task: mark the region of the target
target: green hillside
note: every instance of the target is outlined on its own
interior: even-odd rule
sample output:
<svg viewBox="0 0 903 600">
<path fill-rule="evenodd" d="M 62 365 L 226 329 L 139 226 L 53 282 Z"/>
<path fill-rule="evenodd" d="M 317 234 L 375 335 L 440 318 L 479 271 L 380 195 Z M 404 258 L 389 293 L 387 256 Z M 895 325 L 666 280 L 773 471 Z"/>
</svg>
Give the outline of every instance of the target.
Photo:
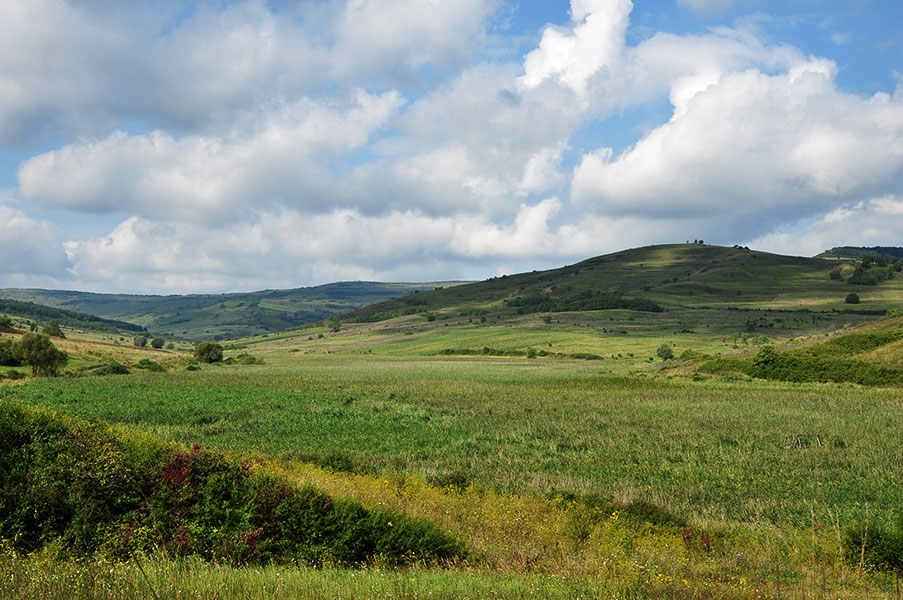
<svg viewBox="0 0 903 600">
<path fill-rule="evenodd" d="M 421 293 L 368 306 L 342 318 L 354 322 L 373 322 L 403 315 L 429 312 L 479 316 L 586 310 L 597 308 L 633 308 L 646 313 L 660 310 L 728 308 L 829 311 L 882 312 L 899 304 L 900 280 L 891 280 L 879 286 L 855 286 L 844 280 L 855 271 L 853 266 L 828 260 L 777 255 L 745 249 L 693 244 L 651 246 L 628 250 L 590 259 L 558 269 L 498 277 L 481 282 Z M 845 297 L 851 291 L 857 292 L 864 300 L 854 307 L 845 304 Z M 840 268 L 841 278 L 832 279 L 830 272 Z M 619 299 L 621 304 L 604 305 Z"/>
<path fill-rule="evenodd" d="M 32 289 L 0 289 L 0 298 L 23 301 L 125 321 L 163 335 L 193 339 L 227 339 L 275 332 L 312 322 L 415 291 L 426 290 L 451 283 L 407 283 L 340 282 L 320 286 L 285 290 L 270 290 L 242 293 L 157 296 L 153 295 L 102 294 L 88 292 Z"/>
<path fill-rule="evenodd" d="M 903 258 L 903 248 L 899 247 L 865 247 L 844 246 L 840 247 L 836 247 L 818 254 L 815 258 L 852 259 L 861 259 L 867 256 L 894 260 Z"/>
<path fill-rule="evenodd" d="M 145 330 L 142 326 L 123 321 L 107 319 L 88 314 L 17 300 L 0 299 L 0 314 L 11 316 L 41 324 L 46 324 L 53 320 L 62 326 L 87 330 L 111 333 L 128 332 L 141 332 Z"/>
</svg>

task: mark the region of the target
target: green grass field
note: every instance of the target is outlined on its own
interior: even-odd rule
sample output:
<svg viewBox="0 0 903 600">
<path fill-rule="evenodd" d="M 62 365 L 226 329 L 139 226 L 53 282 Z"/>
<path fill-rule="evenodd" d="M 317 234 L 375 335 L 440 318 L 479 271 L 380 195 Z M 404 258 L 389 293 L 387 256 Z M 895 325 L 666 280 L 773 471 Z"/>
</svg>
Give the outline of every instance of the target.
<svg viewBox="0 0 903 600">
<path fill-rule="evenodd" d="M 590 286 L 592 272 L 617 276 L 624 292 L 636 291 L 668 306 L 664 313 L 618 310 L 519 314 L 499 300 L 555 285 L 542 273 L 499 278 L 471 286 L 421 293 L 382 306 L 418 309 L 380 322 L 342 322 L 235 341 L 227 345 L 227 357 L 250 351 L 263 365 L 210 365 L 188 372 L 186 353 L 160 353 L 71 338 L 64 344 L 81 366 L 115 359 L 130 365 L 147 356 L 166 363 L 168 372 L 36 379 L 2 383 L 3 401 L 48 406 L 63 413 L 138 429 L 170 443 L 207 445 L 246 459 L 253 456 L 269 471 L 299 485 L 312 484 L 336 496 L 429 519 L 462 538 L 473 554 L 461 564 L 388 571 L 376 563 L 363 570 L 228 566 L 156 554 L 116 565 L 99 556 L 74 564 L 55 555 L 52 546 L 31 558 L 0 552 L 0 572 L 9 585 L 0 598 L 72 597 L 76 588 L 87 597 L 234 598 L 285 596 L 308 598 L 898 598 L 894 572 L 850 548 L 849 532 L 863 522 L 874 532 L 893 529 L 903 516 L 903 388 L 832 383 L 789 383 L 698 372 L 710 357 L 748 361 L 766 343 L 785 353 L 826 353 L 900 369 L 902 345 L 892 336 L 877 346 L 868 335 L 900 332 L 901 318 L 867 313 L 903 306 L 899 278 L 861 290 L 860 313 L 849 312 L 842 299 L 849 285 L 826 276 L 837 263 L 683 246 L 650 248 L 592 260 L 556 273 Z M 655 355 L 664 342 L 683 358 L 664 362 Z"/>
</svg>

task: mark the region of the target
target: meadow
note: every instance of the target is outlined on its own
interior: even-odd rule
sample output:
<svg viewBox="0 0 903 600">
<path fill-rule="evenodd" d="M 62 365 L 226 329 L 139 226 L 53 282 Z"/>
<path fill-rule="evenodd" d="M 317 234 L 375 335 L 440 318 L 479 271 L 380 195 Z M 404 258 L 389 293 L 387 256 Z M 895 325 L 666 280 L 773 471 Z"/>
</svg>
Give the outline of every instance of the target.
<svg viewBox="0 0 903 600">
<path fill-rule="evenodd" d="M 367 508 L 423 517 L 465 542 L 468 557 L 446 564 L 391 567 L 376 559 L 363 569 L 285 565 L 237 565 L 152 551 L 119 563 L 100 555 L 73 561 L 52 544 L 27 557 L 1 539 L 0 574 L 8 584 L 0 598 L 88 597 L 225 598 L 289 597 L 317 598 L 899 598 L 896 543 L 903 543 L 903 387 L 758 380 L 740 371 L 706 372 L 705 363 L 750 364 L 766 345 L 785 356 L 825 357 L 899 368 L 901 316 L 879 319 L 878 311 L 899 306 L 898 279 L 862 291 L 865 307 L 850 311 L 826 271 L 837 263 L 753 258 L 742 249 L 714 255 L 706 248 L 689 248 L 695 267 L 674 280 L 664 266 L 685 250 L 663 247 L 634 254 L 624 281 L 669 306 L 665 312 L 615 310 L 527 314 L 488 301 L 491 289 L 504 287 L 510 297 L 530 292 L 530 280 L 548 287 L 548 273 L 527 274 L 413 295 L 417 310 L 377 322 L 351 318 L 227 343 L 226 359 L 250 352 L 262 364 L 192 364 L 183 346 L 171 351 L 140 350 L 110 336 L 69 334 L 70 376 L 2 382 L 3 402 L 46 407 L 76 419 L 97 420 L 183 449 L 201 443 L 298 486 L 312 485 L 333 497 L 354 499 Z M 609 265 L 600 258 L 562 272 L 574 282 L 597 269 L 623 269 L 623 258 Z M 759 288 L 760 273 L 791 275 L 781 294 Z M 90 376 L 90 366 L 115 361 L 130 366 L 128 375 Z M 143 357 L 162 364 L 163 373 L 134 368 Z M 662 343 L 674 350 L 673 361 L 656 357 Z M 760 267 L 741 276 L 740 267 L 755 260 Z M 392 300 L 384 306 L 405 310 L 406 301 Z M 451 299 L 476 290 L 456 305 Z"/>
</svg>

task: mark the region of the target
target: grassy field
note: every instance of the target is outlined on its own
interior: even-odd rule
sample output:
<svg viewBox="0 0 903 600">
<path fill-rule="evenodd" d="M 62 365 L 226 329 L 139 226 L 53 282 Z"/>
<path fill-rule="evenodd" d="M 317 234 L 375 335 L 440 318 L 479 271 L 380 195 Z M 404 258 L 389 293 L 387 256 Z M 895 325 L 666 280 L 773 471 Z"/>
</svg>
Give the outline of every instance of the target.
<svg viewBox="0 0 903 600">
<path fill-rule="evenodd" d="M 441 567 L 388 570 L 376 563 L 362 570 L 230 566 L 156 555 L 113 564 L 98 556 L 75 563 L 57 557 L 52 546 L 29 558 L 0 551 L 1 598 L 87 597 L 246 598 L 283 596 L 309 598 L 899 598 L 894 573 L 859 554 L 850 532 L 865 522 L 871 531 L 890 530 L 903 518 L 903 388 L 830 383 L 793 383 L 700 373 L 701 356 L 748 361 L 766 344 L 786 353 L 830 354 L 900 369 L 901 341 L 870 345 L 867 336 L 899 332 L 902 318 L 867 313 L 903 306 L 899 278 L 862 289 L 858 313 L 842 303 L 849 284 L 828 279 L 833 262 L 680 245 L 648 248 L 587 261 L 554 274 L 535 273 L 418 294 L 382 306 L 412 312 L 376 322 L 331 323 L 231 342 L 226 356 L 251 352 L 263 365 L 205 365 L 189 372 L 185 348 L 162 352 L 131 348 L 126 341 L 98 335 L 60 342 L 79 367 L 115 360 L 131 366 L 146 357 L 166 365 L 167 372 L 2 381 L 3 401 L 48 406 L 65 414 L 108 421 L 176 444 L 204 444 L 259 463 L 270 472 L 299 485 L 312 484 L 334 496 L 429 519 L 463 539 L 473 553 L 466 561 Z M 618 310 L 520 314 L 502 301 L 559 286 L 594 286 L 617 280 L 622 292 L 641 294 L 668 306 L 665 312 Z M 655 356 L 662 343 L 684 358 L 664 362 Z"/>
</svg>

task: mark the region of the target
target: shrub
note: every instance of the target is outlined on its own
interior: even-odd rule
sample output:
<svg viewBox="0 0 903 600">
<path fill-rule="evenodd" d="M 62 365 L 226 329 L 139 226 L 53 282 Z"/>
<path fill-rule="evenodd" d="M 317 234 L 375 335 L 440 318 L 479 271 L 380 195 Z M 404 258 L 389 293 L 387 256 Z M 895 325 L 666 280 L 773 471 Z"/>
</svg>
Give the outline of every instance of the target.
<svg viewBox="0 0 903 600">
<path fill-rule="evenodd" d="M 19 366 L 22 364 L 21 357 L 18 345 L 10 339 L 6 338 L 0 338 L 0 365 L 7 366 Z"/>
<path fill-rule="evenodd" d="M 142 348 L 146 346 L 148 341 L 146 337 L 144 336 L 135 336 L 137 337 L 133 338 L 133 343 L 135 347 L 137 347 Z"/>
<path fill-rule="evenodd" d="M 153 372 L 165 372 L 166 370 L 164 366 L 156 362 L 146 358 L 139 360 L 135 366 L 138 368 L 147 370 Z"/>
<path fill-rule="evenodd" d="M 42 333 L 51 337 L 62 338 L 66 338 L 59 324 L 55 321 L 51 320 L 42 330 Z"/>
<path fill-rule="evenodd" d="M 860 303 L 860 299 L 858 295 L 858 294 L 851 292 L 845 298 L 845 303 L 850 304 L 858 304 Z"/>
<path fill-rule="evenodd" d="M 12 319 L 8 316 L 4 315 L 0 315 L 0 327 L 12 328 L 13 324 Z"/>
<path fill-rule="evenodd" d="M 841 270 L 839 269 L 835 269 L 831 271 L 830 270 L 829 276 L 831 280 L 840 280 L 841 278 Z"/>
<path fill-rule="evenodd" d="M 673 350 L 667 343 L 663 343 L 656 351 L 657 356 L 663 360 L 671 360 L 674 356 Z"/>
<path fill-rule="evenodd" d="M 223 349 L 220 344 L 212 342 L 201 341 L 196 343 L 194 349 L 194 356 L 199 362 L 206 363 L 213 363 L 222 361 L 223 357 Z"/>
<path fill-rule="evenodd" d="M 114 361 L 91 369 L 87 373 L 94 375 L 106 376 L 109 375 L 123 375 L 131 373 L 126 366 Z"/>
<path fill-rule="evenodd" d="M 161 349 L 163 348 L 165 344 L 165 340 L 160 337 L 156 337 L 152 339 L 150 343 L 152 348 L 157 349 Z"/>
<path fill-rule="evenodd" d="M 264 360 L 247 353 L 241 353 L 235 358 L 239 363 L 245 365 L 260 365 L 264 364 Z"/>
<path fill-rule="evenodd" d="M 227 460 L 222 454 L 198 446 L 185 450 L 171 448 L 150 438 L 122 439 L 104 425 L 66 420 L 52 413 L 4 402 L 0 406 L 0 536 L 20 551 L 33 552 L 50 543 L 57 543 L 64 553 L 74 556 L 98 553 L 125 558 L 137 550 L 152 551 L 159 547 L 174 555 L 199 555 L 207 559 L 238 563 L 299 562 L 316 566 L 327 564 L 359 565 L 378 558 L 390 564 L 451 559 L 465 555 L 464 544 L 427 521 L 387 512 L 368 510 L 354 500 L 336 500 L 313 487 L 296 488 L 246 465 Z"/>
</svg>

